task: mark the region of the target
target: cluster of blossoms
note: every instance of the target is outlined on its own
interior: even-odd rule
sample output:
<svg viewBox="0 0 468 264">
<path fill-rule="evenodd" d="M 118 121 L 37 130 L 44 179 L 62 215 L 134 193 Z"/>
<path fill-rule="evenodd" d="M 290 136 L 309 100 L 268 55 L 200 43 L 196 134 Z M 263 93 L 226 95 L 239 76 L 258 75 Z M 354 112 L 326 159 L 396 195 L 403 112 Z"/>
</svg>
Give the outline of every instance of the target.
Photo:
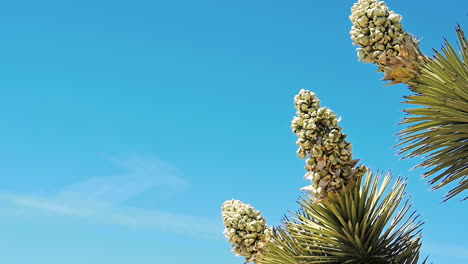
<svg viewBox="0 0 468 264">
<path fill-rule="evenodd" d="M 408 84 L 419 76 L 423 64 L 428 63 L 428 58 L 419 50 L 419 41 L 404 30 L 401 23 L 402 17 L 389 9 L 385 2 L 376 0 L 360 0 L 352 6 L 350 18 L 353 24 L 350 34 L 354 45 L 360 46 L 357 50 L 359 59 L 367 63 L 379 64 L 379 71 L 383 71 L 385 75 L 384 80 L 392 81 L 389 85 L 393 84 L 404 83 Z"/>
<path fill-rule="evenodd" d="M 297 116 L 293 118 L 292 125 L 292 131 L 299 137 L 296 143 L 299 147 L 297 152 L 299 157 L 303 159 L 307 158 L 305 168 L 308 172 L 303 176 L 307 179 L 312 181 L 312 185 L 303 188 L 311 193 L 319 200 L 324 198 L 331 192 L 340 192 L 342 188 L 351 184 L 359 177 L 365 174 L 367 168 L 363 165 L 356 167 L 357 160 L 352 160 L 352 145 L 346 139 L 347 135 L 342 133 L 342 128 L 338 124 L 339 120 L 335 114 L 329 109 L 325 107 L 320 107 L 320 102 L 314 93 L 303 89 L 295 97 L 295 105 Z"/>
<path fill-rule="evenodd" d="M 262 258 L 262 251 L 270 239 L 273 231 L 266 225 L 266 221 L 259 211 L 255 210 L 251 205 L 242 202 L 238 200 L 228 200 L 222 204 L 222 215 L 223 221 L 226 227 L 224 233 L 228 241 L 232 243 L 232 250 L 236 255 L 245 257 L 247 262 L 256 262 Z"/>
<path fill-rule="evenodd" d="M 395 56 L 399 55 L 400 48 L 403 40 L 407 34 L 401 24 L 402 17 L 389 9 L 385 2 L 376 0 L 360 0 L 352 6 L 350 18 L 353 24 L 350 34 L 355 45 L 359 45 L 358 52 L 358 57 L 363 61 L 367 63 L 378 63 L 380 58 L 384 53 L 389 57 Z"/>
</svg>

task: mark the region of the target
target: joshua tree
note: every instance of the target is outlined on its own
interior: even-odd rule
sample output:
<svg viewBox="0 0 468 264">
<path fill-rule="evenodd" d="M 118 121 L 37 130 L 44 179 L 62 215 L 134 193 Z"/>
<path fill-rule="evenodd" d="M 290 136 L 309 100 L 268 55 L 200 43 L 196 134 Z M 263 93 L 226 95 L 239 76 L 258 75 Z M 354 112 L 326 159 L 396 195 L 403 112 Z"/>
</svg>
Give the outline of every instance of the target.
<svg viewBox="0 0 468 264">
<path fill-rule="evenodd" d="M 222 207 L 223 220 L 226 226 L 225 235 L 232 244 L 233 251 L 236 255 L 245 257 L 246 261 L 262 264 L 336 263 L 417 263 L 419 258 L 421 225 L 414 212 L 407 216 L 411 208 L 407 199 L 397 213 L 395 213 L 402 201 L 406 184 L 404 180 L 398 179 L 387 195 L 383 195 L 390 182 L 390 174 L 382 178 L 380 173 L 368 172 L 364 179 L 367 169 L 364 165 L 357 166 L 358 160 L 353 160 L 351 143 L 346 140 L 347 135 L 343 133 L 337 117 L 330 109 L 320 106 L 320 102 L 314 93 L 302 89 L 295 98 L 296 115 L 292 122 L 292 130 L 298 137 L 297 144 L 299 148 L 297 152 L 299 157 L 306 160 L 306 173 L 304 177 L 312 184 L 301 189 L 310 192 L 299 201 L 300 208 L 299 212 L 283 220 L 283 225 L 275 228 L 267 226 L 264 217 L 251 206 L 236 200 L 226 201 Z"/>
<path fill-rule="evenodd" d="M 404 198 L 406 181 L 398 177 L 389 191 L 391 176 L 372 172 L 363 165 L 357 165 L 359 160 L 353 158 L 351 143 L 347 141 L 336 115 L 330 109 L 320 106 L 320 101 L 314 93 L 302 89 L 295 98 L 296 117 L 292 121 L 292 130 L 297 136 L 298 156 L 306 161 L 304 178 L 311 181 L 310 185 L 301 189 L 308 192 L 298 202 L 299 210 L 283 220 L 283 225 L 276 227 L 268 227 L 265 218 L 250 205 L 237 200 L 226 201 L 222 207 L 223 220 L 226 226 L 225 233 L 236 255 L 244 257 L 246 261 L 261 264 L 355 263 L 372 263 L 417 264 L 420 257 L 422 223 L 415 212 L 411 212 L 409 200 Z M 399 133 L 401 152 L 410 152 L 405 157 L 425 155 L 426 160 L 418 166 L 432 167 L 424 176 L 433 178 L 429 181 L 437 189 L 459 179 L 458 185 L 447 194 L 446 199 L 452 198 L 468 188 L 468 72 L 468 45 L 461 27 L 457 27 L 460 56 L 447 41 L 443 50 L 432 57 L 425 56 L 419 48 L 419 41 L 404 29 L 401 22 L 402 17 L 389 9 L 383 1 L 373 0 L 360 0 L 352 6 L 350 20 L 353 24 L 351 31 L 352 41 L 358 46 L 358 56 L 361 61 L 378 65 L 378 70 L 385 74 L 384 80 L 391 81 L 390 85 L 402 83 L 408 85 L 413 94 L 407 97 L 406 103 L 423 106 L 406 110 L 410 117 L 403 119 L 402 123 L 409 125 Z"/>
<path fill-rule="evenodd" d="M 383 194 L 389 185 L 391 177 L 387 175 L 382 179 L 381 174 L 368 173 L 364 180 L 361 176 L 356 182 L 359 187 L 353 188 L 334 196 L 318 202 L 314 202 L 314 196 L 305 196 L 300 202 L 300 211 L 290 219 L 286 218 L 283 225 L 275 230 L 274 236 L 265 251 L 263 259 L 257 263 L 265 264 L 340 263 L 385 264 L 389 263 L 400 264 L 415 264 L 419 261 L 421 222 L 417 221 L 418 216 L 414 212 L 409 215 L 410 209 L 409 200 L 405 201 L 403 207 L 395 214 L 397 209 L 403 198 L 406 182 L 401 179 L 397 180 L 386 196 Z M 361 188 L 361 180 L 364 184 Z"/>
<path fill-rule="evenodd" d="M 385 73 L 384 80 L 391 80 L 390 84 L 406 83 L 413 94 L 406 97 L 405 103 L 420 106 L 420 108 L 412 108 L 404 111 L 411 116 L 403 119 L 402 124 L 409 125 L 399 133 L 401 143 L 397 145 L 402 147 L 400 153 L 408 153 L 405 157 L 424 156 L 425 160 L 416 167 L 431 168 L 423 176 L 430 178 L 429 182 L 436 190 L 455 181 L 459 181 L 457 185 L 446 194 L 445 200 L 450 199 L 468 189 L 468 45 L 463 31 L 459 25 L 456 29 L 459 41 L 459 56 L 452 45 L 446 41 L 441 53 L 435 50 L 435 54 L 431 59 L 419 50 L 419 41 L 404 30 L 401 21 L 401 16 L 390 10 L 383 1 L 373 0 L 360 0 L 352 6 L 351 20 L 353 24 L 350 34 L 354 44 L 359 46 L 357 50 L 359 59 L 367 63 L 378 64 L 379 70 Z"/>
<path fill-rule="evenodd" d="M 410 207 L 407 200 L 398 213 L 394 215 L 403 198 L 406 182 L 399 178 L 386 196 L 383 194 L 388 186 L 391 177 L 387 174 L 381 181 L 381 174 L 368 172 L 363 180 L 367 169 L 364 165 L 356 166 L 357 160 L 353 160 L 352 148 L 341 128 L 338 124 L 339 120 L 331 110 L 325 107 L 320 107 L 320 102 L 314 93 L 302 89 L 294 99 L 298 116 L 293 119 L 292 128 L 299 138 L 297 142 L 299 146 L 298 154 L 300 158 L 307 158 L 305 169 L 307 170 L 305 178 L 312 181 L 312 185 L 302 188 L 310 193 L 299 201 L 300 210 L 290 218 L 285 218 L 282 226 L 274 229 L 274 234 L 265 251 L 263 259 L 257 263 L 270 264 L 326 263 L 417 263 L 419 257 L 421 224 L 414 213 L 407 217 Z"/>
</svg>

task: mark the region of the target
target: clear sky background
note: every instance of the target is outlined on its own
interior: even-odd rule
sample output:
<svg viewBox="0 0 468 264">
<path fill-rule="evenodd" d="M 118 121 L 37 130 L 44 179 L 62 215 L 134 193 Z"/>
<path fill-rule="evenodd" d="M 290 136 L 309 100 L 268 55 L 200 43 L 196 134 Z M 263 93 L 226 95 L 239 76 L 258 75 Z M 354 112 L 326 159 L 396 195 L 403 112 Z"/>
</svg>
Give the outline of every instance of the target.
<svg viewBox="0 0 468 264">
<path fill-rule="evenodd" d="M 424 221 L 424 253 L 435 263 L 468 263 L 467 202 L 460 203 L 458 198 L 441 205 L 442 197 L 449 189 L 432 192 L 421 178 L 422 170 L 408 172 L 419 160 L 400 160 L 394 148 L 403 106 L 400 102 L 409 91 L 404 85 L 385 87 L 375 66 L 358 62 L 348 33 L 351 25 L 348 17 L 353 1 L 267 1 L 173 0 L 169 1 L 117 0 L 4 1 L 0 2 L 0 216 L 0 264 L 93 264 L 166 263 L 242 264 L 244 259 L 233 256 L 223 234 L 220 207 L 225 200 L 235 198 L 251 204 L 262 211 L 271 225 L 278 225 L 283 214 L 297 209 L 296 200 L 302 187 L 308 184 L 302 177 L 304 161 L 296 157 L 296 137 L 290 130 L 290 122 L 294 114 L 293 97 L 302 87 L 316 92 L 324 105 L 329 107 L 342 117 L 341 123 L 353 144 L 354 156 L 371 168 L 409 177 L 408 193 L 413 195 L 414 206 Z M 431 48 L 440 48 L 444 37 L 454 42 L 456 38 L 455 27 L 458 22 L 468 30 L 468 4 L 462 0 L 429 1 L 425 0 L 389 1 L 389 7 L 404 17 L 403 23 L 407 30 L 422 38 L 422 50 L 431 55 Z"/>
</svg>

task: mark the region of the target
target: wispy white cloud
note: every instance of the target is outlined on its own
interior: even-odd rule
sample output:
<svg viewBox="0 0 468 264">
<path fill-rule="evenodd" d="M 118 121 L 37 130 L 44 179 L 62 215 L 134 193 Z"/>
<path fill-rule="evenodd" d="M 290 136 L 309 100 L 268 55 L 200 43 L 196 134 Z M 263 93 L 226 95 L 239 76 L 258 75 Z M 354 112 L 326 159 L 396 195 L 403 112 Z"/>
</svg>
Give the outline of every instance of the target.
<svg viewBox="0 0 468 264">
<path fill-rule="evenodd" d="M 119 225 L 134 228 L 150 229 L 162 232 L 175 233 L 206 238 L 209 239 L 218 237 L 219 224 L 206 218 L 159 210 L 124 206 L 123 202 L 136 197 L 144 192 L 160 190 L 169 190 L 173 192 L 182 191 L 187 188 L 188 183 L 180 177 L 166 164 L 155 158 L 145 158 L 135 155 L 129 158 L 112 160 L 117 165 L 125 169 L 124 173 L 117 175 L 96 177 L 66 186 L 49 196 L 16 193 L 4 191 L 0 193 L 0 200 L 7 202 L 16 207 L 27 209 L 31 212 L 38 211 L 52 214 L 90 219 L 101 223 Z"/>
<path fill-rule="evenodd" d="M 0 192 L 0 199 L 11 203 L 18 206 L 34 208 L 37 209 L 56 213 L 68 215 L 75 215 L 78 213 L 71 208 L 54 202 L 47 198 L 39 197 L 35 197 L 31 196 L 5 192 Z"/>
<path fill-rule="evenodd" d="M 57 195 L 64 200 L 82 199 L 112 203 L 120 203 L 147 191 L 156 189 L 163 190 L 169 190 L 173 192 L 181 191 L 187 188 L 188 184 L 185 180 L 178 176 L 174 169 L 160 160 L 153 157 L 142 157 L 137 155 L 133 155 L 124 159 L 112 159 L 113 163 L 126 171 L 122 174 L 110 176 L 96 177 L 64 187 Z"/>
</svg>

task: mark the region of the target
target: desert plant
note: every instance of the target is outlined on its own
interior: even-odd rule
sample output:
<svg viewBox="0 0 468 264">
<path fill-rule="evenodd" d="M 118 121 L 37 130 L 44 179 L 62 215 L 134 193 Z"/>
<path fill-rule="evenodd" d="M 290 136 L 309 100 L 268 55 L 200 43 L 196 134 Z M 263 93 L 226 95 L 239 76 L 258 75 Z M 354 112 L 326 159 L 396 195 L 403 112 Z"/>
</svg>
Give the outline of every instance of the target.
<svg viewBox="0 0 468 264">
<path fill-rule="evenodd" d="M 468 189 L 468 67 L 468 44 L 461 28 L 457 26 L 457 31 L 460 45 L 459 50 L 460 58 L 450 43 L 446 41 L 441 53 L 436 51 L 436 55 L 422 68 L 418 78 L 408 84 L 414 94 L 406 97 L 405 103 L 419 106 L 421 107 L 404 110 L 409 116 L 400 123 L 410 125 L 399 133 L 402 147 L 400 153 L 409 153 L 404 157 L 415 157 L 424 155 L 425 160 L 416 167 L 432 168 L 423 175 L 430 178 L 429 184 L 434 185 L 433 189 L 438 189 L 458 180 L 457 185 L 449 191 L 445 198 L 445 202 Z"/>
<path fill-rule="evenodd" d="M 226 226 L 225 235 L 232 244 L 233 251 L 236 255 L 245 257 L 246 261 L 263 264 L 350 263 L 417 263 L 419 258 L 421 225 L 414 212 L 408 216 L 410 208 L 408 199 L 396 214 L 403 197 L 406 183 L 399 178 L 387 194 L 385 192 L 390 181 L 390 175 L 385 176 L 381 181 L 381 174 L 368 172 L 364 182 L 363 177 L 368 169 L 364 165 L 356 166 L 357 160 L 353 160 L 351 143 L 347 141 L 336 115 L 332 110 L 320 106 L 320 101 L 314 93 L 302 89 L 295 98 L 296 114 L 292 122 L 292 130 L 298 137 L 298 153 L 300 158 L 307 158 L 305 178 L 312 181 L 312 185 L 302 188 L 310 193 L 299 201 L 300 209 L 291 219 L 285 218 L 282 226 L 271 229 L 266 226 L 266 221 L 259 211 L 237 200 L 226 201 L 222 207 L 223 220 Z"/>
<path fill-rule="evenodd" d="M 411 211 L 410 200 L 404 198 L 406 181 L 399 177 L 390 189 L 391 176 L 371 172 L 363 165 L 357 165 L 358 160 L 353 158 L 352 147 L 339 124 L 340 119 L 330 109 L 320 106 L 320 101 L 314 93 L 302 89 L 295 98 L 296 117 L 292 121 L 292 130 L 297 135 L 298 155 L 301 159 L 306 159 L 306 173 L 304 178 L 311 181 L 310 185 L 301 189 L 308 192 L 298 202 L 300 210 L 284 218 L 281 226 L 269 228 L 261 214 L 250 206 L 238 201 L 227 201 L 223 207 L 223 219 L 227 227 L 226 235 L 233 244 L 233 250 L 237 255 L 244 256 L 247 261 L 263 264 L 356 263 L 375 263 L 416 264 L 420 259 L 422 223 L 416 213 Z M 445 201 L 461 194 L 468 188 L 468 43 L 460 26 L 456 28 L 459 40 L 458 53 L 447 40 L 441 52 L 436 51 L 434 56 L 430 57 L 422 53 L 419 47 L 420 41 L 403 28 L 401 16 L 388 8 L 385 2 L 377 0 L 360 0 L 353 5 L 350 19 L 353 24 L 350 34 L 357 48 L 359 60 L 376 65 L 385 75 L 384 80 L 391 81 L 389 85 L 404 83 L 413 92 L 404 103 L 419 106 L 405 110 L 410 116 L 400 122 L 407 126 L 399 133 L 400 153 L 408 153 L 403 158 L 424 156 L 424 161 L 416 167 L 431 168 L 424 174 L 436 190 L 458 180 L 457 185 L 446 195 Z"/>
<path fill-rule="evenodd" d="M 391 178 L 389 174 L 382 178 L 380 173 L 368 173 L 361 187 L 362 177 L 358 178 L 357 186 L 328 199 L 315 203 L 312 196 L 307 195 L 299 201 L 300 211 L 293 215 L 291 219 L 285 218 L 283 226 L 275 230 L 273 241 L 269 243 L 263 260 L 258 263 L 265 264 L 330 263 L 393 263 L 397 264 L 418 262 L 421 243 L 421 222 L 417 220 L 418 216 L 414 212 L 410 213 L 410 205 L 408 200 L 403 202 L 404 193 L 406 182 L 401 179 L 397 179 L 392 188 L 386 193 Z M 401 202 L 405 205 L 395 214 Z"/>
<path fill-rule="evenodd" d="M 441 53 L 436 51 L 434 56 L 430 58 L 422 53 L 419 48 L 419 41 L 413 36 L 404 30 L 401 23 L 401 16 L 390 10 L 383 1 L 373 0 L 360 0 L 353 5 L 350 18 L 353 24 L 350 34 L 354 44 L 358 46 L 358 56 L 360 60 L 369 63 L 378 64 L 379 70 L 385 73 L 384 80 L 393 81 L 388 85 L 402 83 L 406 84 L 414 94 L 406 97 L 405 103 L 423 107 L 404 110 L 411 116 L 402 120 L 401 124 L 410 125 L 399 133 L 401 142 L 398 146 L 402 148 L 400 153 L 408 153 L 404 158 L 410 157 L 423 156 L 425 160 L 416 167 L 431 168 L 423 176 L 430 178 L 429 182 L 436 190 L 455 181 L 459 183 L 445 196 L 445 201 L 458 195 L 468 189 L 468 100 L 468 45 L 462 29 L 458 25 L 457 30 L 459 41 L 459 56 L 450 43 L 446 41 Z"/>
</svg>

